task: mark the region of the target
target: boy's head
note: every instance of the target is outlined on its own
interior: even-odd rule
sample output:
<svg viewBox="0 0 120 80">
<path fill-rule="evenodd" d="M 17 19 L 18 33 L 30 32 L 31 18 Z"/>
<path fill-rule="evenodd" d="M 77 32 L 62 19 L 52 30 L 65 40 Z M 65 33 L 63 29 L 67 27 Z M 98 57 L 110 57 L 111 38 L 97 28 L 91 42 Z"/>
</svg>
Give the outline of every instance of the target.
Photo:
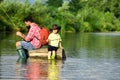
<svg viewBox="0 0 120 80">
<path fill-rule="evenodd" d="M 52 26 L 52 30 L 57 30 L 57 34 L 60 30 L 62 28 L 56 24 L 53 24 Z"/>
</svg>

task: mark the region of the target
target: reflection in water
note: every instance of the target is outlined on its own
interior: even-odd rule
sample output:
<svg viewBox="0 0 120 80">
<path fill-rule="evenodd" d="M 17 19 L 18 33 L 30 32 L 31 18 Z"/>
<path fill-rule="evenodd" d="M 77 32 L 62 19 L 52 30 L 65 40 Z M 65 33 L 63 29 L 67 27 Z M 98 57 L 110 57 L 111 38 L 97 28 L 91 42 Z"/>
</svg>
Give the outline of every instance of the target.
<svg viewBox="0 0 120 80">
<path fill-rule="evenodd" d="M 60 66 L 61 62 L 60 61 L 52 60 L 49 61 L 48 70 L 48 80 L 60 80 L 59 77 L 60 77 L 60 73 L 61 65 Z"/>
<path fill-rule="evenodd" d="M 16 62 L 18 64 L 27 64 L 27 60 L 28 59 L 24 58 L 19 57 Z"/>
<path fill-rule="evenodd" d="M 119 43 L 120 39 L 120 33 L 103 33 L 105 34 L 99 33 L 84 33 L 76 34 L 70 33 L 72 34 L 66 34 L 66 36 L 65 36 L 63 41 L 64 43 L 62 44 L 66 45 L 64 47 L 66 48 L 67 56 L 67 57 L 84 58 L 108 58 L 108 59 L 112 57 L 120 58 L 120 41 Z"/>
<path fill-rule="evenodd" d="M 21 76 L 21 77 L 26 79 L 27 80 L 59 80 L 60 75 L 58 74 L 60 74 L 60 70 L 62 65 L 62 61 L 60 60 L 46 60 L 40 59 L 30 58 L 26 64 L 26 60 L 25 60 L 21 58 L 22 59 L 18 59 L 17 62 L 18 63 L 20 63 L 16 65 L 16 69 L 17 67 L 16 72 L 17 76 Z"/>
<path fill-rule="evenodd" d="M 46 80 L 47 72 L 48 65 L 46 61 L 47 60 L 33 59 L 28 60 L 31 62 L 26 66 L 27 71 L 26 69 L 25 75 L 26 79 L 31 80 L 35 80 L 38 79 L 36 80 L 45 79 Z"/>
<path fill-rule="evenodd" d="M 16 76 L 20 77 L 19 78 L 18 80 L 21 80 L 21 78 L 24 78 L 24 74 L 26 70 L 25 68 L 27 64 L 27 59 L 23 58 L 21 58 L 19 57 L 16 62 Z"/>
</svg>

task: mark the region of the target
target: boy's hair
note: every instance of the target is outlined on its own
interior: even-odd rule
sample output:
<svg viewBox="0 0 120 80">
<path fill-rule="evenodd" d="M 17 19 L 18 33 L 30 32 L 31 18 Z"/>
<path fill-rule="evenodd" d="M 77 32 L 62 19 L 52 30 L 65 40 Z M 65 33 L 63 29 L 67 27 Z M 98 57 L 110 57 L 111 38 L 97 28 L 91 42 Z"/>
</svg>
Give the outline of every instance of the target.
<svg viewBox="0 0 120 80">
<path fill-rule="evenodd" d="M 28 21 L 33 22 L 33 20 L 31 16 L 27 16 L 29 17 L 25 17 L 23 20 L 24 22 Z"/>
<path fill-rule="evenodd" d="M 58 32 L 59 32 L 61 28 L 61 26 L 56 25 L 58 24 L 53 24 L 52 26 L 52 30 L 56 30 L 57 28 Z"/>
</svg>

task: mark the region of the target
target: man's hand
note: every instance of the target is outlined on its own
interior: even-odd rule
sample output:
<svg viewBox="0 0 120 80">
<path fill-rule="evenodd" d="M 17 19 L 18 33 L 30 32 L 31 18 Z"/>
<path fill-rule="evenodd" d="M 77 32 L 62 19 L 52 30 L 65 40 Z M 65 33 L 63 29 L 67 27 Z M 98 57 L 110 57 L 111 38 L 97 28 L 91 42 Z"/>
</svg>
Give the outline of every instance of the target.
<svg viewBox="0 0 120 80">
<path fill-rule="evenodd" d="M 17 30 L 16 35 L 21 37 L 22 35 L 22 34 L 19 30 L 18 32 Z"/>
<path fill-rule="evenodd" d="M 25 39 L 26 36 L 22 33 L 19 31 L 18 32 L 17 30 L 16 35 L 21 37 L 21 38 Z"/>
</svg>

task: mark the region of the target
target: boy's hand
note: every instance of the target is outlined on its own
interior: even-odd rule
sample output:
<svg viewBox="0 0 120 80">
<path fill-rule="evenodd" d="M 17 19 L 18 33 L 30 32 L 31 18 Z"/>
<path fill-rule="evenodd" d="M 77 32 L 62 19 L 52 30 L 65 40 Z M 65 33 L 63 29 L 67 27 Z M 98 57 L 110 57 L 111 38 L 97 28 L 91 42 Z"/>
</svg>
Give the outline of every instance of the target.
<svg viewBox="0 0 120 80">
<path fill-rule="evenodd" d="M 63 49 L 65 48 L 61 46 L 60 48 Z"/>
</svg>

